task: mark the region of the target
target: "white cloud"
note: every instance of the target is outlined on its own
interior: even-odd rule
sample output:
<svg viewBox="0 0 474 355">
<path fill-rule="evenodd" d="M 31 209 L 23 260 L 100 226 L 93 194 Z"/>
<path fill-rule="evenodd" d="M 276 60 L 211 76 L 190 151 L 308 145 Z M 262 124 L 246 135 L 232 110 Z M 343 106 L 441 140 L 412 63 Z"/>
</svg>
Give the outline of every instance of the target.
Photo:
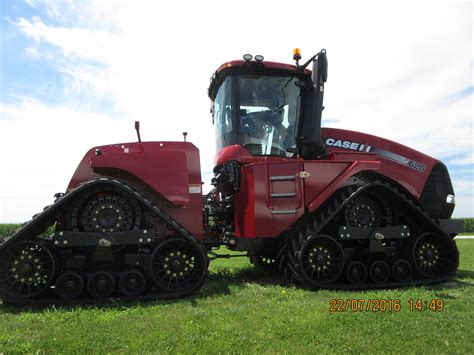
<svg viewBox="0 0 474 355">
<path fill-rule="evenodd" d="M 288 3 L 276 1 L 270 5 L 246 0 L 237 6 L 221 2 L 217 5 L 195 2 L 102 2 L 32 1 L 33 6 L 46 9 L 47 17 L 21 18 L 16 21 L 18 29 L 35 41 L 28 51 L 37 57 L 44 55 L 63 74 L 68 101 L 55 108 L 37 102 L 25 101 L 18 105 L 5 107 L 0 120 L 0 132 L 6 132 L 0 144 L 4 148 L 14 144 L 14 134 L 20 134 L 33 146 L 53 150 L 59 146 L 60 152 L 48 155 L 48 162 L 58 170 L 51 173 L 64 184 L 82 155 L 91 145 L 134 139 L 132 121 L 142 121 L 142 138 L 150 140 L 181 140 L 181 131 L 189 131 L 188 139 L 200 147 L 203 171 L 211 171 L 214 149 L 213 133 L 206 90 L 210 75 L 222 62 L 241 57 L 242 53 L 263 54 L 267 60 L 290 62 L 293 47 L 302 47 L 304 60 L 324 46 L 328 50 L 329 78 L 326 89 L 324 117 L 333 120 L 338 127 L 363 131 L 401 142 L 439 158 L 460 154 L 472 163 L 473 139 L 472 96 L 452 102 L 444 99 L 472 85 L 472 6 L 468 4 L 411 4 L 407 5 L 370 3 L 352 4 L 305 3 L 303 12 L 294 17 L 288 10 Z M 31 156 L 19 148 L 17 161 L 29 166 L 45 160 L 42 154 Z M 451 161 L 456 164 L 466 161 L 461 157 Z M 74 126 L 74 136 L 83 138 L 71 138 L 70 126 Z M 101 107 L 101 113 L 92 113 L 93 108 Z M 20 175 L 10 174 L 14 181 Z M 74 103 L 74 96 L 82 99 Z"/>
</svg>

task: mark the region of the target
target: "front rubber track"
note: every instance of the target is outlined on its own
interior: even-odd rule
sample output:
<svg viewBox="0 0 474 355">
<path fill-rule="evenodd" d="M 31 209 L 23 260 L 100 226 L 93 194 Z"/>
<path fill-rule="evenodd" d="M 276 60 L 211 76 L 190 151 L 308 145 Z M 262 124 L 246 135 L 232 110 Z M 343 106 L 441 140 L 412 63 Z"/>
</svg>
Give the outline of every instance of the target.
<svg viewBox="0 0 474 355">
<path fill-rule="evenodd" d="M 38 241 L 44 239 L 45 244 L 51 241 L 46 238 L 37 237 L 43 232 L 61 218 L 79 195 L 89 189 L 104 186 L 112 186 L 122 191 L 126 194 L 136 199 L 147 212 L 158 217 L 172 230 L 174 230 L 174 236 L 185 240 L 203 251 L 205 266 L 204 275 L 197 285 L 193 285 L 193 289 L 173 292 L 167 292 L 159 290 L 155 287 L 148 287 L 147 293 L 137 296 L 126 296 L 120 295 L 116 297 L 114 295 L 104 298 L 92 298 L 86 295 L 86 298 L 81 298 L 69 300 L 65 300 L 52 296 L 51 290 L 45 290 L 45 292 L 33 298 L 13 298 L 12 296 L 2 295 L 3 302 L 10 304 L 23 304 L 40 305 L 57 304 L 108 303 L 112 300 L 128 301 L 149 301 L 157 299 L 170 299 L 184 297 L 198 290 L 202 285 L 207 275 L 207 267 L 209 262 L 201 243 L 188 231 L 179 223 L 150 201 L 127 185 L 117 180 L 104 178 L 85 182 L 56 200 L 54 204 L 46 207 L 43 212 L 39 213 L 33 217 L 33 219 L 25 223 L 12 235 L 0 241 L 0 252 L 19 242 Z M 55 274 L 55 280 L 61 275 Z M 61 265 L 57 269 L 62 269 Z M 52 250 L 56 249 L 52 246 Z"/>
</svg>

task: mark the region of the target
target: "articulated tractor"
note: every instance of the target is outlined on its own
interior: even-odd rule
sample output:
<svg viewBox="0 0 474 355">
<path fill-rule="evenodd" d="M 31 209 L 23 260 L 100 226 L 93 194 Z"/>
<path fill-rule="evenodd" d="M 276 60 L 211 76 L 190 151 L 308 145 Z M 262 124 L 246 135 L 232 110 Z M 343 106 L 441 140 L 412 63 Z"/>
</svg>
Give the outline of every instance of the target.
<svg viewBox="0 0 474 355">
<path fill-rule="evenodd" d="M 54 202 L 12 234 L 0 242 L 0 298 L 9 303 L 54 303 L 118 298 L 128 300 L 179 297 L 190 294 L 203 286 L 210 261 L 224 248 L 246 252 L 254 264 L 280 273 L 309 289 L 348 289 L 387 288 L 438 283 L 451 279 L 458 267 L 459 253 L 453 238 L 462 228 L 459 222 L 450 219 L 455 205 L 455 196 L 446 166 L 438 160 L 398 143 L 380 137 L 353 131 L 321 127 L 324 89 L 327 78 L 327 57 L 324 49 L 303 64 L 297 48 L 293 57 L 295 65 L 267 61 L 261 56 L 244 55 L 243 59 L 225 63 L 212 75 L 209 90 L 217 150 L 211 191 L 203 195 L 199 151 L 191 142 L 140 141 L 139 123 L 135 123 L 139 141 L 94 147 L 88 151 L 78 166 L 65 192 L 56 194 Z"/>
</svg>

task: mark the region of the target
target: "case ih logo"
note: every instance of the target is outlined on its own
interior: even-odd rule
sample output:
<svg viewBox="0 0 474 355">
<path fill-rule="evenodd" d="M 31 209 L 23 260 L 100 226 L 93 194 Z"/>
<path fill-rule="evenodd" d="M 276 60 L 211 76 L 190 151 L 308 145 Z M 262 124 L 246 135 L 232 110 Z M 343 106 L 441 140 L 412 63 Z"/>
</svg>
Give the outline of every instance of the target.
<svg viewBox="0 0 474 355">
<path fill-rule="evenodd" d="M 347 149 L 360 152 L 371 152 L 383 157 L 386 158 L 420 172 L 424 172 L 426 169 L 426 165 L 422 163 L 405 157 L 400 155 L 380 148 L 374 147 L 366 143 L 365 144 L 332 138 L 324 138 L 326 146 L 337 147 Z"/>
<path fill-rule="evenodd" d="M 345 140 L 340 140 L 332 138 L 325 138 L 325 144 L 328 146 L 337 147 L 362 152 L 362 151 L 366 152 L 370 152 L 370 151 L 372 147 L 369 145 L 349 141 Z"/>
</svg>

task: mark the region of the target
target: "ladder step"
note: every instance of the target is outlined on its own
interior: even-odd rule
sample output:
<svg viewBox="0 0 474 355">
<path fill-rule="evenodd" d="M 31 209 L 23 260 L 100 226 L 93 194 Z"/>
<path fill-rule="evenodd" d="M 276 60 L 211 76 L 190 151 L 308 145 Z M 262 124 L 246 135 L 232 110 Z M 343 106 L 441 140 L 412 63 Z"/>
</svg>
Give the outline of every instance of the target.
<svg viewBox="0 0 474 355">
<path fill-rule="evenodd" d="M 273 193 L 272 192 L 271 197 L 276 198 L 292 197 L 296 196 L 296 194 L 295 192 L 291 192 L 289 193 Z"/>
<path fill-rule="evenodd" d="M 295 214 L 296 212 L 296 210 L 274 210 L 270 213 L 275 214 Z"/>
<path fill-rule="evenodd" d="M 295 175 L 289 175 L 287 176 L 271 176 L 270 179 L 272 181 L 292 181 L 296 179 Z"/>
</svg>

